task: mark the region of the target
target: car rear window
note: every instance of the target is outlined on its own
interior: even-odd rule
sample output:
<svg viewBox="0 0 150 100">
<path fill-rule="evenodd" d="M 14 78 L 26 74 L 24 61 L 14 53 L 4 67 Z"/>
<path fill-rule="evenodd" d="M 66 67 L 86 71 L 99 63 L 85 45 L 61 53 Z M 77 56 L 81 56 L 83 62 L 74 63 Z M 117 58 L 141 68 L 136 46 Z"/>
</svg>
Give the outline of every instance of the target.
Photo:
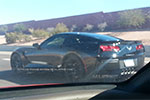
<svg viewBox="0 0 150 100">
<path fill-rule="evenodd" d="M 96 38 L 102 41 L 120 41 L 121 39 L 110 36 L 102 35 L 101 35 L 97 37 Z"/>
<path fill-rule="evenodd" d="M 101 41 L 119 41 L 123 40 L 112 36 L 98 34 L 92 34 L 94 33 L 90 34 L 87 34 L 89 37 L 93 37 L 100 40 Z M 85 36 L 86 34 L 87 33 L 83 33 Z"/>
</svg>

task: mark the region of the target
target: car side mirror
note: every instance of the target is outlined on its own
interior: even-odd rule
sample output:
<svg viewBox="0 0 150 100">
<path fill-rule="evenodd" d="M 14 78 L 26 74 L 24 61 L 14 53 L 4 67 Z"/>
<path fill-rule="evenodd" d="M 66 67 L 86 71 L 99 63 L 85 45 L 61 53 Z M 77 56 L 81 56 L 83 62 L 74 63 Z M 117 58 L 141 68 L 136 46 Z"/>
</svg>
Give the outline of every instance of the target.
<svg viewBox="0 0 150 100">
<path fill-rule="evenodd" d="M 34 47 L 38 49 L 40 48 L 40 45 L 38 43 L 34 43 L 33 46 Z"/>
</svg>

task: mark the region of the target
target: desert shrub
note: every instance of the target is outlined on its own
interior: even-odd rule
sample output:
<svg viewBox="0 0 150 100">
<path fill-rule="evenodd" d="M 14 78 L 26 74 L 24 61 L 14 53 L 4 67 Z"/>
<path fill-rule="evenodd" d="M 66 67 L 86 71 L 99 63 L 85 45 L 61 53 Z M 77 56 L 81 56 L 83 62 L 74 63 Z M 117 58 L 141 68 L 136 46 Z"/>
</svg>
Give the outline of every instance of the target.
<svg viewBox="0 0 150 100">
<path fill-rule="evenodd" d="M 70 29 L 71 32 L 73 32 L 77 30 L 77 25 L 72 25 L 72 27 Z"/>
<path fill-rule="evenodd" d="M 43 29 L 37 29 L 35 30 L 33 29 L 28 30 L 30 31 L 33 37 L 40 38 L 45 38 L 49 36 L 50 35 L 49 32 L 48 32 Z"/>
<path fill-rule="evenodd" d="M 31 36 L 27 35 L 23 35 L 23 41 L 26 42 L 30 42 L 32 40 Z"/>
<path fill-rule="evenodd" d="M 53 27 L 49 27 L 45 30 L 49 33 L 49 36 L 52 36 L 55 30 L 55 28 Z"/>
<path fill-rule="evenodd" d="M 95 25 L 87 24 L 86 25 L 83 29 L 83 31 L 88 31 L 88 32 L 92 30 L 94 26 Z"/>
<path fill-rule="evenodd" d="M 6 33 L 5 35 L 6 41 L 9 45 L 11 43 L 15 43 L 17 40 L 17 34 L 14 32 L 10 32 L 12 33 Z"/>
<path fill-rule="evenodd" d="M 58 23 L 55 28 L 51 33 L 51 34 L 55 34 L 65 32 L 69 32 L 69 30 L 66 25 L 62 23 Z"/>
<path fill-rule="evenodd" d="M 22 42 L 28 42 L 32 40 L 31 36 L 23 34 L 23 33 L 12 32 L 10 33 L 6 33 L 5 35 L 6 41 L 9 45 L 11 43 Z"/>
<path fill-rule="evenodd" d="M 145 21 L 145 16 L 142 11 L 143 10 L 127 10 L 129 11 L 124 11 L 119 13 L 120 17 L 118 21 L 119 26 L 122 27 L 133 27 L 131 26 L 138 28 L 140 28 L 143 23 L 144 25 Z"/>
<path fill-rule="evenodd" d="M 103 23 L 101 23 L 97 25 L 98 30 L 102 32 L 105 31 L 106 27 L 107 27 L 107 23 L 105 22 Z"/>
<path fill-rule="evenodd" d="M 16 24 L 13 26 L 13 30 L 16 32 L 23 32 L 27 30 L 27 27 L 23 24 Z"/>
</svg>

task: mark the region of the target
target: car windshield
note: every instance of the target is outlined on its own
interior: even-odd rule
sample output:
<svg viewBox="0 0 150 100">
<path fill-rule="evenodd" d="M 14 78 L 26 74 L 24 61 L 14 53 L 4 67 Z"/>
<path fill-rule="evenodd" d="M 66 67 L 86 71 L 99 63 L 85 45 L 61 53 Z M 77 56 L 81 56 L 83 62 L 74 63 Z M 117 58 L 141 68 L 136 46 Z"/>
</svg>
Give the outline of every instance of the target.
<svg viewBox="0 0 150 100">
<path fill-rule="evenodd" d="M 49 84 L 57 83 L 55 84 L 78 83 L 102 83 L 119 83 L 128 80 L 134 75 L 150 61 L 150 8 L 147 0 L 109 0 L 52 0 L 34 0 L 30 1 L 26 0 L 1 0 L 0 9 L 1 14 L 0 17 L 0 87 L 29 85 L 42 84 Z"/>
</svg>

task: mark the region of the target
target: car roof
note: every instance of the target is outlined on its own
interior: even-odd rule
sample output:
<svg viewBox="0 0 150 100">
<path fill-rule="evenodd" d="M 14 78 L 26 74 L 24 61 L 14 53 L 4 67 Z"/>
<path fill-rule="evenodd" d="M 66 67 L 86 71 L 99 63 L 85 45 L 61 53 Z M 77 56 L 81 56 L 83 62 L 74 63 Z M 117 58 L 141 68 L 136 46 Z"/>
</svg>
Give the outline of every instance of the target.
<svg viewBox="0 0 150 100">
<path fill-rule="evenodd" d="M 101 40 L 102 41 L 117 41 L 121 40 L 121 39 L 114 37 L 106 35 L 98 34 L 94 33 L 82 32 L 63 32 L 65 33 L 61 33 L 59 34 L 68 35 L 79 35 L 87 37 L 89 37 Z"/>
</svg>

